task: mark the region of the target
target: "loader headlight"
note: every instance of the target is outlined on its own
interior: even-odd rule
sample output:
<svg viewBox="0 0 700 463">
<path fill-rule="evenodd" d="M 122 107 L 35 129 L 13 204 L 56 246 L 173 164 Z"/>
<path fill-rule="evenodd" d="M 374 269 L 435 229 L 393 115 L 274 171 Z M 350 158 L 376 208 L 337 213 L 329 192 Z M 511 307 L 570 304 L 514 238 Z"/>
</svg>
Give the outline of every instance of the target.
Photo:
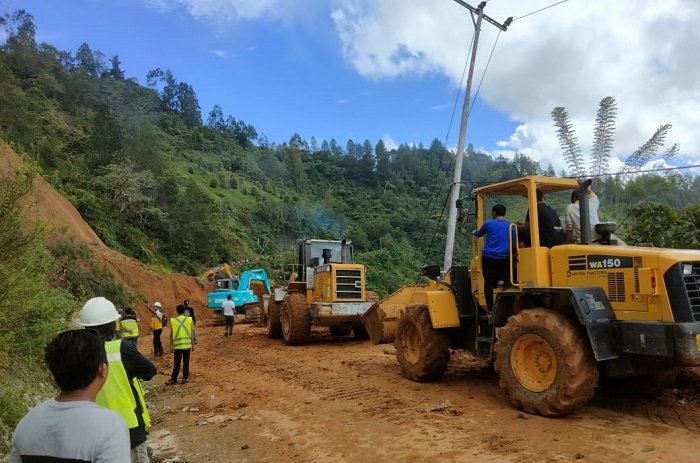
<svg viewBox="0 0 700 463">
<path fill-rule="evenodd" d="M 689 263 L 684 263 L 686 264 L 682 264 L 682 274 L 685 275 L 692 275 L 693 273 L 693 264 Z"/>
</svg>

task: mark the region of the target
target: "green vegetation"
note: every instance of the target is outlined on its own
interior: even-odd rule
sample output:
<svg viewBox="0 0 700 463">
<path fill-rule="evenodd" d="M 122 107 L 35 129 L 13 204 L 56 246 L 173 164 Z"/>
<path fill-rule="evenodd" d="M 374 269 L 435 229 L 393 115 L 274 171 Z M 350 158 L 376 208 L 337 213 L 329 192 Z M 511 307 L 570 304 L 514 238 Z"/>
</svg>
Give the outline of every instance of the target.
<svg viewBox="0 0 700 463">
<path fill-rule="evenodd" d="M 357 259 L 370 265 L 370 285 L 382 294 L 414 280 L 423 261 L 441 263 L 445 236 L 443 208 L 451 175 L 453 157 L 437 139 L 428 147 L 403 145 L 389 151 L 383 143 L 347 141 L 343 147 L 335 139 L 306 141 L 295 133 L 286 144 L 272 144 L 252 126 L 228 114 L 218 105 L 203 119 L 193 86 L 177 80 L 171 71 L 156 67 L 146 75 L 147 88 L 132 78 L 126 79 L 118 55 L 106 61 L 104 54 L 84 44 L 74 54 L 37 42 L 32 15 L 20 10 L 7 19 L 8 39 L 0 51 L 0 136 L 40 166 L 42 174 L 73 203 L 107 245 L 151 265 L 192 274 L 223 261 L 246 262 L 238 266 L 283 265 L 268 258 L 282 254 L 298 237 L 349 238 L 355 243 Z M 603 203 L 602 217 L 624 223 L 621 235 L 629 234 L 636 221 L 626 220 L 627 206 L 643 200 L 655 201 L 681 211 L 700 195 L 699 181 L 678 175 L 669 177 L 640 177 L 627 182 L 608 177 L 593 184 Z M 468 146 L 462 177 L 471 181 L 462 191 L 468 196 L 470 187 L 531 174 L 554 175 L 551 165 L 545 169 L 524 155 L 495 159 Z M 595 165 L 605 165 L 611 150 L 616 108 L 613 97 L 602 100 L 592 156 Z M 464 230 L 457 239 L 456 263 L 468 263 L 471 245 Z M 525 205 L 504 197 L 511 220 L 523 220 Z M 573 136 L 564 108 L 557 108 L 561 114 L 558 127 Z M 660 145 L 655 141 L 636 157 L 649 159 Z M 562 146 L 580 157 L 576 139 L 567 145 L 563 133 Z M 563 213 L 567 197 L 549 199 Z"/>
<path fill-rule="evenodd" d="M 32 173 L 24 172 L 15 177 L 0 177 L 0 253 L 3 257 L 0 261 L 0 315 L 6 328 L 0 331 L 0 371 L 13 373 L 0 375 L 0 455 L 9 452 L 9 439 L 16 424 L 26 411 L 27 405 L 50 389 L 48 378 L 43 362 L 43 348 L 46 342 L 54 336 L 56 332 L 66 328 L 71 315 L 76 309 L 76 302 L 64 291 L 52 287 L 53 271 L 50 254 L 45 248 L 38 229 L 26 231 L 22 229 L 19 211 L 20 201 L 31 185 Z"/>
<path fill-rule="evenodd" d="M 19 11 L 0 20 L 7 30 L 6 43 L 0 47 L 0 137 L 35 165 L 44 177 L 71 201 L 107 245 L 158 268 L 197 274 L 202 270 L 227 260 L 240 268 L 266 266 L 278 279 L 292 259 L 290 246 L 298 237 L 353 239 L 357 260 L 367 264 L 369 287 L 383 295 L 416 280 L 420 264 L 442 262 L 446 200 L 454 156 L 436 139 L 427 147 L 404 144 L 390 151 L 383 143 L 305 140 L 295 133 L 286 144 L 271 144 L 257 129 L 215 107 L 203 120 L 194 88 L 160 67 L 147 73 L 147 88 L 132 78 L 126 80 L 118 55 L 108 59 L 85 43 L 73 54 L 35 40 L 36 28 L 30 13 Z M 40 359 L 44 343 L 65 326 L 84 298 L 100 292 L 120 305 L 127 305 L 131 298 L 107 270 L 92 262 L 87 247 L 70 242 L 56 243 L 46 250 L 39 230 L 21 229 L 18 203 L 29 187 L 30 172 L 0 180 L 0 316 L 10 329 L 0 330 L 0 369 L 12 367 L 15 374 L 0 376 L 0 453 L 5 453 L 10 430 L 36 396 L 50 387 Z M 669 176 L 605 177 L 593 184 L 602 201 L 601 218 L 621 223 L 620 235 L 633 243 L 697 248 L 700 244 L 700 177 Z M 555 175 L 551 165 L 545 168 L 523 155 L 495 159 L 468 146 L 464 164 L 465 196 L 476 186 L 532 174 Z M 592 157 L 595 167 L 603 169 L 611 152 L 615 110 L 614 98 L 602 100 Z M 565 109 L 557 109 L 561 143 L 573 168 L 585 169 Z M 628 167 L 637 168 L 654 156 L 670 126 L 664 126 L 629 159 Z M 457 238 L 455 264 L 468 264 L 471 246 L 468 230 L 462 229 Z M 507 205 L 509 219 L 523 219 L 527 207 L 521 199 L 495 198 Z M 549 196 L 548 202 L 562 213 L 568 201 L 567 194 Z M 664 156 L 674 155 L 676 144 Z M 472 215 L 467 229 L 474 228 Z"/>
</svg>

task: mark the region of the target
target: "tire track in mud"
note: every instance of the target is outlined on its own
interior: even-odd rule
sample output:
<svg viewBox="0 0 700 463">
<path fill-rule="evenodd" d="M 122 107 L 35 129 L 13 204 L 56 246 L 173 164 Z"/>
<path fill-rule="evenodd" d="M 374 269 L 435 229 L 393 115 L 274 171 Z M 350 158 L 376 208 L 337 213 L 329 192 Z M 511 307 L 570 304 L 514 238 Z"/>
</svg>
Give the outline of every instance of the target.
<svg viewBox="0 0 700 463">
<path fill-rule="evenodd" d="M 237 346 L 238 358 L 248 366 L 260 368 L 266 373 L 283 380 L 289 384 L 314 393 L 323 401 L 344 401 L 353 403 L 355 410 L 369 417 L 376 417 L 396 425 L 407 424 L 415 425 L 416 409 L 422 407 L 420 403 L 409 403 L 404 400 L 396 398 L 392 390 L 382 390 L 370 385 L 353 383 L 357 378 L 340 377 L 319 383 L 312 375 L 304 374 L 304 365 L 286 362 L 288 357 L 283 354 L 286 349 L 299 349 L 280 345 L 271 347 L 270 343 L 278 342 L 259 338 L 259 333 L 252 331 L 246 333 L 246 344 Z M 700 404 L 693 401 L 683 401 L 667 395 L 663 401 L 658 399 L 634 398 L 606 391 L 598 391 L 588 406 L 617 415 L 631 416 L 695 432 L 700 432 Z M 496 374 L 479 363 L 464 357 L 463 353 L 452 354 L 446 375 L 450 380 L 468 376 L 483 384 L 488 384 L 501 394 Z M 322 343 L 328 342 L 328 338 L 314 334 L 311 341 L 319 344 L 306 346 L 307 351 L 316 347 L 323 349 Z M 430 424 L 430 420 L 421 414 L 421 423 Z M 338 347 L 336 341 L 326 347 Z M 355 362 L 349 362 L 348 366 L 352 368 Z M 325 371 L 332 369 L 321 366 Z M 348 347 L 355 345 L 348 342 Z M 616 416 L 608 417 L 614 420 Z"/>
<path fill-rule="evenodd" d="M 236 360 L 243 363 L 246 368 L 254 368 L 262 374 L 271 376 L 280 380 L 290 387 L 297 388 L 313 393 L 318 401 L 338 402 L 343 406 L 350 406 L 353 412 L 373 420 L 377 420 L 391 425 L 397 429 L 409 429 L 425 441 L 424 449 L 442 441 L 445 450 L 440 457 L 453 461 L 471 453 L 481 461 L 498 461 L 529 462 L 537 455 L 522 438 L 490 434 L 486 439 L 474 441 L 464 431 L 474 427 L 473 420 L 466 417 L 460 409 L 468 409 L 467 404 L 441 406 L 439 397 L 431 397 L 428 391 L 415 394 L 415 401 L 398 397 L 391 387 L 403 380 L 389 381 L 386 388 L 379 388 L 362 381 L 366 374 L 359 374 L 352 368 L 356 366 L 355 362 L 341 363 L 349 367 L 348 374 L 319 382 L 318 371 L 311 375 L 310 369 L 321 369 L 331 375 L 338 374 L 337 370 L 318 365 L 300 364 L 295 362 L 300 348 L 283 346 L 270 348 L 265 339 L 261 341 L 248 337 L 249 342 L 236 346 Z M 458 363 L 448 369 L 448 375 L 462 375 L 473 370 Z M 295 349 L 294 356 L 284 355 L 286 349 Z M 306 346 L 305 350 L 314 350 L 318 346 Z M 488 455 L 499 454 L 497 458 Z"/>
<path fill-rule="evenodd" d="M 700 407 L 696 404 L 689 402 L 683 404 L 680 400 L 678 405 L 661 403 L 656 399 L 641 399 L 624 397 L 607 393 L 598 393 L 589 406 L 612 412 L 644 419 L 652 422 L 665 424 L 673 427 L 684 428 L 690 431 L 700 432 Z"/>
</svg>

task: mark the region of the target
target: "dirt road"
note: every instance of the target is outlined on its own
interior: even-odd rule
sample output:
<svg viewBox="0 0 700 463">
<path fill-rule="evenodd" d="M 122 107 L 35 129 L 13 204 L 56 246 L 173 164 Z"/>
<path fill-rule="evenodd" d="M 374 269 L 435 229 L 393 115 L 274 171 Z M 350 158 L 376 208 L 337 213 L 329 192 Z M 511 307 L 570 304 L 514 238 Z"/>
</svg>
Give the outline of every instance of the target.
<svg viewBox="0 0 700 463">
<path fill-rule="evenodd" d="M 200 341 L 192 357 L 190 384 L 165 386 L 172 362 L 169 355 L 158 361 L 159 374 L 152 382 L 149 393 L 154 424 L 149 437 L 156 461 L 217 462 L 426 462 L 556 462 L 565 461 L 686 462 L 700 459 L 700 404 L 692 388 L 667 392 L 662 400 L 642 400 L 598 393 L 593 403 L 574 415 L 553 420 L 525 414 L 513 409 L 499 390 L 495 374 L 463 353 L 453 353 L 446 377 L 433 384 L 412 383 L 400 376 L 392 345 L 374 345 L 354 340 L 352 336 L 335 338 L 322 329 L 315 330 L 310 345 L 289 348 L 277 340 L 266 339 L 263 328 L 236 323 L 234 338 L 223 337 L 223 327 L 200 328 Z M 150 339 L 141 339 L 142 352 L 151 354 Z"/>
</svg>

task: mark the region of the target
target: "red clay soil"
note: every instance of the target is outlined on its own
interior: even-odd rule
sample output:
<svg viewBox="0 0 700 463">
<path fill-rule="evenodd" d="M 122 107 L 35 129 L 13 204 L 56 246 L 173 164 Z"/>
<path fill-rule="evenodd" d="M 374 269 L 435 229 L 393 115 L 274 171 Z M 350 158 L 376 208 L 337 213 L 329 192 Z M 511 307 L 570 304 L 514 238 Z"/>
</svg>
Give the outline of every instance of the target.
<svg viewBox="0 0 700 463">
<path fill-rule="evenodd" d="M 117 281 L 125 285 L 135 298 L 134 308 L 141 318 L 140 329 L 147 334 L 150 330 L 150 313 L 147 309 L 149 304 L 160 300 L 169 316 L 175 316 L 175 306 L 188 298 L 196 310 L 197 319 L 205 320 L 211 317 L 210 312 L 204 308 L 206 295 L 205 285 L 196 278 L 178 274 L 157 273 L 138 261 L 108 248 L 80 215 L 73 205 L 42 178 L 36 175 L 30 194 L 24 199 L 24 217 L 29 223 L 40 221 L 51 229 L 46 238 L 54 242 L 58 240 L 71 240 L 78 244 L 85 244 L 98 264 L 112 271 Z M 23 161 L 8 144 L 0 142 L 0 178 L 13 175 L 15 171 L 23 165 Z"/>
</svg>

